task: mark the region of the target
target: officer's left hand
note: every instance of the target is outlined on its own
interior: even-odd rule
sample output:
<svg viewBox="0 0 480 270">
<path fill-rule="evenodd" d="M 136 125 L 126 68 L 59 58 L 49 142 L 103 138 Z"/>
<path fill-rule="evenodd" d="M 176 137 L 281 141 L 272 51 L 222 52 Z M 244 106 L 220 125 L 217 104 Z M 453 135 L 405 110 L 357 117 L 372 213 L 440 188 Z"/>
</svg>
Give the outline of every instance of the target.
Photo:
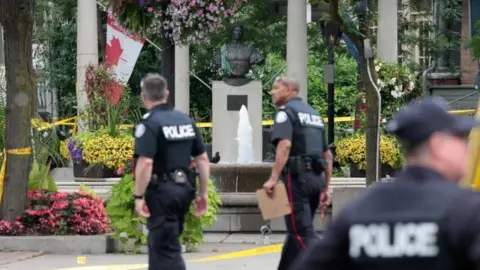
<svg viewBox="0 0 480 270">
<path fill-rule="evenodd" d="M 150 213 L 145 201 L 145 200 L 141 199 L 143 200 L 136 199 L 138 200 L 135 200 L 135 208 L 137 215 L 141 217 L 146 217 L 147 219 L 150 215 Z"/>
<path fill-rule="evenodd" d="M 265 190 L 268 196 L 273 196 L 274 188 L 277 183 L 278 183 L 278 179 L 270 178 L 269 180 L 264 183 L 263 187 Z"/>
</svg>

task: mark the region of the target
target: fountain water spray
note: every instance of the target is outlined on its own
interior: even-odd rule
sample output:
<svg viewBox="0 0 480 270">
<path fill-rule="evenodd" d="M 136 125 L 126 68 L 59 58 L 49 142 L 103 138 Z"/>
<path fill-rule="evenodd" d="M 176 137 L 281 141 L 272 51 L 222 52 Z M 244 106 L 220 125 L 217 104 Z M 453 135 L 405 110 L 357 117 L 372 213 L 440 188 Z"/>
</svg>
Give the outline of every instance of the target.
<svg viewBox="0 0 480 270">
<path fill-rule="evenodd" d="M 253 134 L 252 127 L 250 123 L 247 109 L 243 104 L 239 112 L 239 121 L 237 131 L 237 137 L 236 139 L 238 143 L 238 155 L 237 162 L 241 164 L 250 163 L 254 163 L 253 148 Z"/>
</svg>

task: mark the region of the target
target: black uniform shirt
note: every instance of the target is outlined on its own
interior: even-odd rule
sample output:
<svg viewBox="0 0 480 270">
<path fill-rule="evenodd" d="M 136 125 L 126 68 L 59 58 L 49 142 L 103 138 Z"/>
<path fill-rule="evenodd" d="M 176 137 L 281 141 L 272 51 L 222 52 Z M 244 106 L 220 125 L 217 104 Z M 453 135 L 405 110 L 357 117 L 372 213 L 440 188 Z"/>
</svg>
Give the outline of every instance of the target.
<svg viewBox="0 0 480 270">
<path fill-rule="evenodd" d="M 408 167 L 402 172 L 398 174 L 395 183 L 379 183 L 354 199 L 333 221 L 324 233 L 322 239 L 311 246 L 305 255 L 291 270 L 336 269 L 334 270 L 369 269 L 477 269 L 480 265 L 480 195 L 469 190 L 460 188 L 456 184 L 449 182 L 437 173 L 429 169 L 421 167 Z M 391 257 L 381 262 L 382 256 L 371 257 L 369 261 L 361 261 L 351 257 L 352 248 L 351 233 L 352 226 L 358 222 L 367 222 L 373 217 L 378 215 L 379 219 L 402 221 L 404 224 L 410 222 L 417 223 L 423 221 L 438 208 L 444 208 L 441 217 L 438 221 L 438 243 L 442 243 L 443 252 L 438 255 L 441 259 L 430 261 L 422 261 L 415 257 L 411 258 L 404 256 L 395 261 Z M 421 186 L 428 188 L 422 188 L 414 189 Z"/>
<path fill-rule="evenodd" d="M 190 164 L 190 156 L 196 157 L 204 153 L 205 149 L 202 137 L 194 121 L 182 112 L 175 110 L 168 104 L 162 104 L 154 107 L 146 114 L 145 114 L 141 123 L 136 126 L 135 131 L 135 142 L 134 157 L 137 158 L 141 156 L 147 157 L 154 160 L 154 169 L 156 173 L 163 172 L 167 172 L 179 168 L 187 168 Z M 165 117 L 170 120 L 175 116 L 191 125 L 195 134 L 195 139 L 184 142 L 173 141 L 171 142 L 167 141 L 158 122 L 158 118 L 152 115 L 160 113 L 165 115 Z"/>
<path fill-rule="evenodd" d="M 301 107 L 306 111 L 314 112 L 314 109 L 309 106 L 302 101 L 299 97 L 294 97 L 288 101 L 286 105 L 280 106 L 276 114 L 271 136 L 271 141 L 274 146 L 277 146 L 278 142 L 282 140 L 288 140 L 293 143 L 296 125 L 294 124 L 298 121 L 297 114 L 293 113 L 288 107 L 290 106 Z M 328 150 L 325 134 L 325 130 L 323 129 L 321 130 L 322 134 L 321 139 L 322 148 L 324 152 Z"/>
<path fill-rule="evenodd" d="M 285 109 L 286 109 L 285 106 L 281 106 L 277 112 L 275 116 L 274 124 L 272 129 L 271 140 L 273 145 L 276 146 L 280 142 L 278 141 L 285 140 L 292 141 L 293 136 L 294 124 L 291 119 L 288 115 Z"/>
</svg>

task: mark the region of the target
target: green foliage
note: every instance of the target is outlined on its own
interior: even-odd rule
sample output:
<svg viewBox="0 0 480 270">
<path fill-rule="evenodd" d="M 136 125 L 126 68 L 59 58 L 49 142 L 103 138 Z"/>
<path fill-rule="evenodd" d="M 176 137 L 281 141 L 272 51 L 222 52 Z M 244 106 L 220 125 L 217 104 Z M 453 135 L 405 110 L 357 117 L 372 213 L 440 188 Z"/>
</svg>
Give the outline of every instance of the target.
<svg viewBox="0 0 480 270">
<path fill-rule="evenodd" d="M 135 185 L 131 174 L 127 174 L 111 189 L 110 198 L 106 210 L 111 221 L 111 225 L 114 230 L 114 237 L 120 240 L 125 244 L 128 239 L 133 239 L 136 244 L 135 250 L 129 250 L 129 252 L 133 252 L 138 251 L 138 245 L 145 245 L 147 240 L 146 236 L 141 229 L 142 225 L 146 225 L 146 218 L 137 217 L 134 212 L 134 200 L 132 194 L 134 193 Z M 215 188 L 213 181 L 209 181 L 208 189 L 209 203 L 208 213 L 204 216 L 199 218 L 194 215 L 194 211 L 193 204 L 185 218 L 184 231 L 180 238 L 181 243 L 186 245 L 188 251 L 194 251 L 203 240 L 203 232 L 202 227 L 208 227 L 212 225 L 215 220 L 220 204 L 220 198 Z"/>
<path fill-rule="evenodd" d="M 468 43 L 468 46 L 471 52 L 473 58 L 478 61 L 480 60 L 480 20 L 475 23 L 475 29 L 477 30 L 474 36 L 471 37 Z"/>
<path fill-rule="evenodd" d="M 82 192 L 86 194 L 89 194 L 93 199 L 97 199 L 98 197 L 98 196 L 95 191 L 94 191 L 87 186 L 83 183 L 81 183 L 79 189 Z"/>
<path fill-rule="evenodd" d="M 438 14 L 440 20 L 443 20 L 444 24 L 436 24 L 432 11 L 437 1 L 431 1 L 409 0 L 402 3 L 398 26 L 399 36 L 399 44 L 403 45 L 401 54 L 407 59 L 413 51 L 412 50 L 413 46 L 418 46 L 422 50 L 424 55 L 431 59 L 430 61 L 434 61 L 443 55 L 453 52 L 458 52 L 461 48 L 462 37 L 460 32 L 453 28 L 454 24 L 461 23 L 462 14 L 461 1 L 455 0 L 442 0 L 444 7 Z M 427 61 L 422 61 L 419 63 L 407 62 L 416 69 L 424 69 L 432 64 Z M 455 72 L 458 67 L 450 63 L 450 68 Z M 432 6 L 423 4 L 427 2 L 434 4 Z"/>
<path fill-rule="evenodd" d="M 186 245 L 187 252 L 197 251 L 199 244 L 203 243 L 203 228 L 207 227 L 211 227 L 216 219 L 216 215 L 219 210 L 221 203 L 220 197 L 213 181 L 209 179 L 207 193 L 208 191 L 208 211 L 206 215 L 199 217 L 195 216 L 195 209 L 193 203 L 185 217 L 184 231 L 181 236 L 180 240 L 182 244 Z"/>
<path fill-rule="evenodd" d="M 34 30 L 34 43 L 40 45 L 34 54 L 45 62 L 45 68 L 36 71 L 38 83 L 48 83 L 48 91 L 56 91 L 59 98 L 59 115 L 65 118 L 76 115 L 76 35 L 77 31 L 76 22 L 76 0 L 53 1 L 45 0 L 36 0 L 36 20 Z"/>
<path fill-rule="evenodd" d="M 49 173 L 49 165 L 40 164 L 34 160 L 31 170 L 29 174 L 28 187 L 28 191 L 41 190 L 46 190 L 50 192 L 57 192 L 58 188 L 54 180 Z"/>
<path fill-rule="evenodd" d="M 106 207 L 106 211 L 111 221 L 111 225 L 114 230 L 114 238 L 118 239 L 124 243 L 130 239 L 135 239 L 136 245 L 145 245 L 147 242 L 147 238 L 139 227 L 146 224 L 146 218 L 137 217 L 134 211 L 134 201 L 133 197 L 135 186 L 132 175 L 130 174 L 125 174 L 119 182 L 119 183 L 112 187 L 110 194 L 108 203 Z"/>
</svg>

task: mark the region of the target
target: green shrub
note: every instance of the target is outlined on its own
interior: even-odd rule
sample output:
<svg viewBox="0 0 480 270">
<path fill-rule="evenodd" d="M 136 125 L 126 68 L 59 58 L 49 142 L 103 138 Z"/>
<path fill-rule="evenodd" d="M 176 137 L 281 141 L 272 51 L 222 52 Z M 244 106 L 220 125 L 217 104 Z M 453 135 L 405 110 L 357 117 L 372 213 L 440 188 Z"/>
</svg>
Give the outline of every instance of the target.
<svg viewBox="0 0 480 270">
<path fill-rule="evenodd" d="M 111 221 L 111 225 L 114 231 L 114 237 L 124 243 L 130 239 L 134 239 L 136 246 L 134 252 L 138 251 L 138 246 L 147 244 L 147 238 L 141 229 L 142 225 L 146 225 L 146 219 L 136 216 L 134 212 L 134 201 L 133 196 L 135 184 L 131 175 L 127 173 L 112 189 L 106 209 L 108 215 Z M 195 217 L 193 203 L 185 218 L 184 231 L 180 238 L 180 242 L 186 245 L 187 251 L 191 252 L 196 250 L 199 244 L 203 242 L 203 227 L 210 227 L 216 219 L 216 213 L 218 212 L 220 204 L 220 198 L 214 185 L 213 181 L 209 180 L 208 188 L 209 206 L 207 214 L 201 217 Z"/>
</svg>

